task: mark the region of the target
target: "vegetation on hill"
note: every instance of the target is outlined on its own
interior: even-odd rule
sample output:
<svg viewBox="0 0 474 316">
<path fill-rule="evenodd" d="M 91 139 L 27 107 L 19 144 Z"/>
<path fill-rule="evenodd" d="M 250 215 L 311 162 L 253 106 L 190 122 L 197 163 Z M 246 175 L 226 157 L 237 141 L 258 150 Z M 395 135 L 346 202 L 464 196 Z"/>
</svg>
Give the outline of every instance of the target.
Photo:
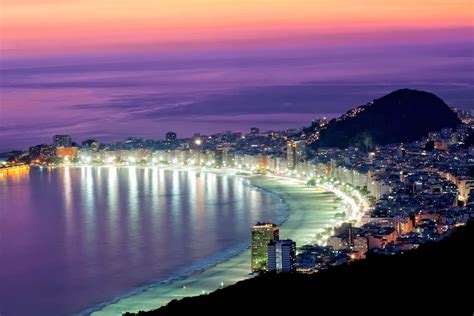
<svg viewBox="0 0 474 316">
<path fill-rule="evenodd" d="M 320 133 L 319 139 L 310 145 L 314 148 L 321 147 L 332 147 L 345 148 L 351 146 L 370 148 L 376 145 L 381 145 L 414 141 L 423 137 L 432 131 L 437 131 L 445 127 L 454 128 L 461 123 L 456 114 L 447 106 L 445 102 L 435 95 L 427 92 L 407 89 L 402 89 L 393 92 L 365 105 L 355 108 L 338 118 L 330 121 Z M 311 135 L 315 130 L 313 126 L 304 130 L 305 135 Z"/>
</svg>

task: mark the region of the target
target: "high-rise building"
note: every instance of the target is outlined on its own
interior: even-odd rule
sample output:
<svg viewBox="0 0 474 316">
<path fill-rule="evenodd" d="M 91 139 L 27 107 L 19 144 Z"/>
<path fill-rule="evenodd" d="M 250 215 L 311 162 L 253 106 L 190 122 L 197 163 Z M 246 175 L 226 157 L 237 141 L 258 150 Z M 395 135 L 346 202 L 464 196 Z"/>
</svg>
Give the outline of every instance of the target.
<svg viewBox="0 0 474 316">
<path fill-rule="evenodd" d="M 234 166 L 234 152 L 230 147 L 224 146 L 220 146 L 215 149 L 214 154 L 214 158 L 215 166 L 218 167 L 229 167 Z"/>
<path fill-rule="evenodd" d="M 92 149 L 90 150 L 97 151 L 99 148 L 100 143 L 93 139 L 88 139 L 83 141 L 82 142 L 82 147 L 88 149 Z"/>
<path fill-rule="evenodd" d="M 224 161 L 224 166 L 227 167 L 233 167 L 235 164 L 235 154 L 234 150 L 229 147 L 224 147 L 224 153 L 223 151 Z"/>
<path fill-rule="evenodd" d="M 285 272 L 292 272 L 296 270 L 296 243 L 289 239 L 283 240 L 270 241 L 268 245 L 268 271 Z"/>
<path fill-rule="evenodd" d="M 251 266 L 252 272 L 267 271 L 268 267 L 268 244 L 272 241 L 279 240 L 279 226 L 275 224 L 271 223 L 260 223 L 260 222 L 252 227 L 252 238 L 251 261 Z"/>
<path fill-rule="evenodd" d="M 214 154 L 215 166 L 217 167 L 221 167 L 223 166 L 224 158 L 224 148 L 220 147 L 219 147 L 215 149 Z"/>
<path fill-rule="evenodd" d="M 251 129 L 251 134 L 258 134 L 259 132 L 259 128 L 253 127 Z"/>
<path fill-rule="evenodd" d="M 53 140 L 53 145 L 57 147 L 71 147 L 72 145 L 72 139 L 70 135 L 54 135 Z"/>
<path fill-rule="evenodd" d="M 169 131 L 171 132 L 167 132 L 165 138 L 166 136 L 166 142 L 170 143 L 174 143 L 175 142 L 177 138 L 177 134 L 175 132 Z"/>
<path fill-rule="evenodd" d="M 297 141 L 291 140 L 287 142 L 287 156 L 288 168 L 291 169 L 295 169 L 298 162 L 303 161 L 305 158 L 305 142 L 303 141 Z"/>
</svg>

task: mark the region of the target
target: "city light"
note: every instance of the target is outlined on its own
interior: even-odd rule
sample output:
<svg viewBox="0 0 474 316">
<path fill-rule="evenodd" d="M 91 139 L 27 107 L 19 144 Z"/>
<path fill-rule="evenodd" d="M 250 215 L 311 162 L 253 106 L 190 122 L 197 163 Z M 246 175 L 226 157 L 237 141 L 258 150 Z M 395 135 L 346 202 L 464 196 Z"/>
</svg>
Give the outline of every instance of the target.
<svg viewBox="0 0 474 316">
<path fill-rule="evenodd" d="M 297 238 L 302 245 L 329 249 L 333 254 L 338 252 L 338 246 L 343 248 L 339 231 L 344 225 L 354 225 L 357 231 L 367 223 L 373 224 L 369 216 L 363 215 L 371 215 L 378 197 L 382 196 L 380 186 L 384 185 L 391 186 L 397 179 L 406 180 L 406 176 L 413 176 L 415 172 L 404 173 L 394 168 L 397 175 L 388 180 L 384 177 L 380 180 L 372 174 L 373 165 L 364 173 L 348 165 L 331 164 L 317 161 L 298 161 L 294 164 L 289 164 L 287 158 L 264 153 L 255 154 L 254 148 L 262 148 L 251 143 L 251 153 L 234 153 L 225 157 L 230 148 L 220 145 L 214 149 L 198 150 L 191 145 L 202 145 L 201 139 L 197 139 L 178 149 L 156 150 L 142 148 L 126 150 L 97 151 L 92 153 L 89 149 L 77 152 L 74 156 L 64 155 L 63 164 L 68 166 L 72 163 L 93 164 L 100 168 L 102 160 L 111 164 L 115 162 L 117 167 L 127 167 L 131 175 L 132 186 L 136 186 L 138 170 L 143 169 L 146 178 L 150 169 L 156 170 L 201 170 L 223 174 L 254 175 L 264 175 L 270 179 L 280 180 L 288 184 L 296 184 L 291 188 L 295 190 L 320 192 L 325 191 L 334 193 L 329 195 L 332 218 L 325 218 L 312 233 Z M 354 250 L 355 245 L 352 245 L 346 249 L 353 252 L 344 254 L 347 261 L 358 260 L 365 256 L 366 250 Z M 426 180 L 431 178 L 425 172 L 413 179 L 414 188 L 421 186 L 418 192 L 423 193 Z M 389 190 L 384 202 L 397 203 L 396 195 Z M 465 224 L 461 222 L 445 227 L 438 227 L 438 232 L 445 231 Z M 468 203 L 467 195 L 457 195 L 457 203 Z M 457 194 L 456 189 L 442 187 L 437 189 L 446 194 L 449 192 Z M 390 212 L 404 212 L 404 207 L 391 207 Z M 319 265 L 300 271 L 313 272 L 321 269 Z M 217 281 L 213 289 L 224 288 L 224 281 Z M 146 161 L 151 162 L 155 166 L 135 164 Z M 433 240 L 434 233 L 430 231 L 426 238 Z M 378 150 L 375 159 L 384 157 Z M 212 140 L 206 136 L 206 147 Z M 421 234 L 422 230 L 419 226 L 416 230 L 417 234 Z M 91 168 L 83 168 L 91 175 Z M 368 154 L 361 153 L 365 160 Z M 33 160 L 31 166 L 40 160 Z M 340 159 L 339 163 L 343 164 L 344 159 Z M 203 290 L 202 294 L 209 293 Z M 183 284 L 182 289 L 187 289 Z M 112 152 L 115 156 L 109 156 Z M 364 243 L 363 239 L 359 245 Z"/>
<path fill-rule="evenodd" d="M 2 64 L 0 88 L 0 315 L 142 315 L 191 313 L 200 314 L 330 314 L 347 308 L 349 314 L 372 312 L 382 314 L 415 312 L 412 304 L 424 313 L 474 309 L 468 295 L 474 222 L 474 100 L 472 88 L 474 0 L 362 0 L 309 1 L 283 0 L 228 1 L 210 0 L 154 0 L 116 1 L 0 0 L 0 48 Z"/>
</svg>

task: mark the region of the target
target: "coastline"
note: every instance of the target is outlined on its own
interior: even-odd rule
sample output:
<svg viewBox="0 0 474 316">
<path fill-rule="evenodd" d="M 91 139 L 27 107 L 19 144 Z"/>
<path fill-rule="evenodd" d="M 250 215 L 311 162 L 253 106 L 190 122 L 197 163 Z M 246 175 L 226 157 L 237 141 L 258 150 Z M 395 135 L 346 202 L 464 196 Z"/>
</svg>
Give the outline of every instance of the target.
<svg viewBox="0 0 474 316">
<path fill-rule="evenodd" d="M 241 248 L 227 251 L 208 258 L 206 264 L 199 264 L 165 279 L 153 281 L 149 284 L 134 290 L 112 300 L 90 308 L 80 313 L 87 315 L 120 315 L 125 312 L 137 312 L 141 310 L 155 309 L 165 305 L 174 299 L 178 299 L 190 296 L 195 296 L 211 292 L 225 286 L 232 285 L 239 281 L 250 278 L 250 254 L 249 245 L 243 245 Z M 319 188 L 308 188 L 302 185 L 301 182 L 288 179 L 280 179 L 264 176 L 245 176 L 232 174 L 233 176 L 245 179 L 249 185 L 268 194 L 273 195 L 286 210 L 285 218 L 280 221 L 282 238 L 290 238 L 296 241 L 299 246 L 315 241 L 316 234 L 323 231 L 327 227 L 335 224 L 334 214 L 338 212 L 343 205 L 342 201 L 337 200 L 335 193 Z M 205 170 L 201 172 L 211 172 L 219 174 L 229 174 L 222 170 Z"/>
<path fill-rule="evenodd" d="M 106 315 L 121 315 L 122 312 L 115 311 L 111 313 L 106 312 L 108 307 L 121 301 L 143 293 L 154 288 L 161 287 L 173 286 L 180 282 L 185 282 L 190 278 L 199 278 L 202 274 L 218 265 L 222 265 L 227 261 L 232 260 L 250 250 L 249 242 L 243 242 L 232 247 L 214 254 L 209 257 L 202 259 L 194 264 L 174 272 L 170 275 L 152 280 L 142 285 L 124 293 L 112 299 L 90 307 L 78 313 L 77 315 L 101 315 L 105 312 Z M 229 176 L 243 180 L 243 185 L 268 195 L 272 198 L 277 209 L 276 218 L 274 222 L 280 225 L 285 222 L 289 215 L 289 209 L 286 203 L 278 196 L 272 192 L 256 186 L 248 180 L 249 176 L 234 174 L 224 170 L 213 169 L 175 168 L 164 167 L 163 170 L 170 171 L 193 171 L 207 173 L 211 173 L 222 176 Z M 248 261 L 248 269 L 250 272 L 250 261 L 246 256 L 244 263 Z M 164 306 L 172 299 L 166 300 L 165 298 Z M 191 295 L 201 295 L 202 291 Z M 75 167 L 81 168 L 85 166 L 77 165 Z M 183 297 L 191 296 L 186 293 Z M 250 258 L 250 251 L 247 256 Z M 138 168 L 147 168 L 145 167 L 135 167 Z M 234 283 L 240 280 L 239 278 Z M 164 291 L 165 294 L 169 292 Z"/>
</svg>

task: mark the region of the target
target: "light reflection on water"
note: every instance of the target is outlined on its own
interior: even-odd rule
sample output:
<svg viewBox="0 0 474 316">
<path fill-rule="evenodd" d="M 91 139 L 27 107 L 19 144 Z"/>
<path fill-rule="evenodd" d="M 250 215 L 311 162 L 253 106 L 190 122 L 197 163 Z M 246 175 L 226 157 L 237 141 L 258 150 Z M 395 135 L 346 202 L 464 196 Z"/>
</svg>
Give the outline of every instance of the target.
<svg viewBox="0 0 474 316">
<path fill-rule="evenodd" d="M 7 315 L 61 315 L 74 313 L 119 295 L 154 279 L 162 278 L 217 253 L 249 241 L 249 228 L 254 222 L 264 219 L 277 219 L 277 209 L 274 197 L 247 186 L 243 180 L 232 177 L 197 172 L 169 171 L 155 168 L 77 167 L 65 167 L 51 170 L 32 170 L 26 174 L 0 178 L 0 287 L 0 313 Z"/>
</svg>

